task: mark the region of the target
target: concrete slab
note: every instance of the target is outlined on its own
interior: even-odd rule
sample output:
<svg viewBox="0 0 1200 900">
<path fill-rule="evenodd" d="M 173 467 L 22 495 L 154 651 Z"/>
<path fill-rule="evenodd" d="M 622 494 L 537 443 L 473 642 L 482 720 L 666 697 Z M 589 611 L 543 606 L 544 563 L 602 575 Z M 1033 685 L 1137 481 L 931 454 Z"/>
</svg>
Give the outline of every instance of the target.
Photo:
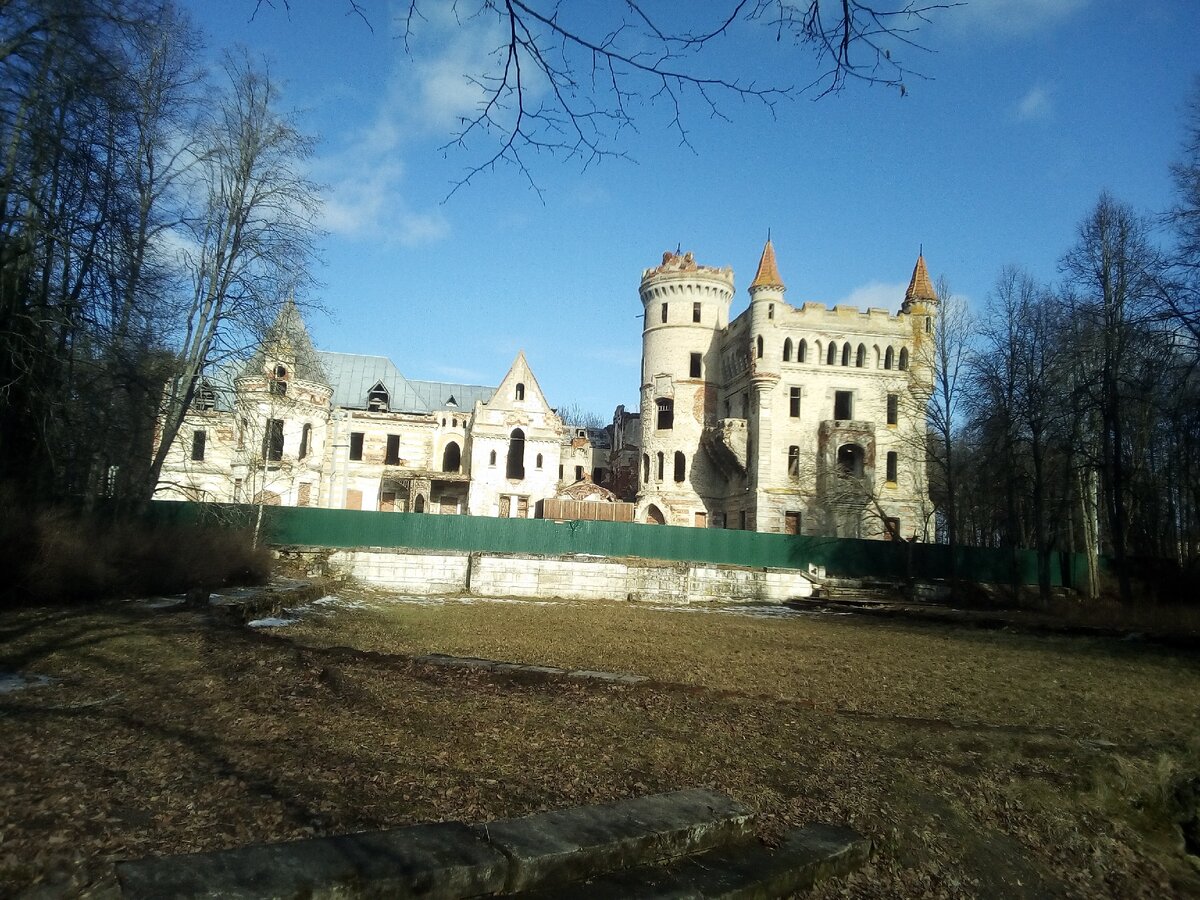
<svg viewBox="0 0 1200 900">
<path fill-rule="evenodd" d="M 493 893 L 504 888 L 508 863 L 504 855 L 486 843 L 475 830 L 461 823 L 442 823 L 268 845 L 256 845 L 224 851 L 156 858 L 120 863 L 116 869 L 123 897 L 144 900 L 155 898 L 228 898 L 235 900 L 258 898 L 459 898 Z"/>
<path fill-rule="evenodd" d="M 584 895 L 591 900 L 659 900 L 691 898 L 720 898 L 724 900 L 771 900 L 807 890 L 828 879 L 848 874 L 866 864 L 871 852 L 871 842 L 845 827 L 818 824 L 792 830 L 777 849 L 770 849 L 757 842 L 718 849 L 658 867 L 643 867 L 617 872 L 565 887 L 536 890 L 520 894 L 524 900 L 546 900 Z"/>
<path fill-rule="evenodd" d="M 576 881 L 600 873 L 650 864 L 746 839 L 750 832 L 750 814 L 746 808 L 726 796 L 702 789 L 693 789 L 622 801 L 617 803 L 541 813 L 517 819 L 502 820 L 476 827 L 510 862 L 507 890 L 515 891 Z"/>
</svg>

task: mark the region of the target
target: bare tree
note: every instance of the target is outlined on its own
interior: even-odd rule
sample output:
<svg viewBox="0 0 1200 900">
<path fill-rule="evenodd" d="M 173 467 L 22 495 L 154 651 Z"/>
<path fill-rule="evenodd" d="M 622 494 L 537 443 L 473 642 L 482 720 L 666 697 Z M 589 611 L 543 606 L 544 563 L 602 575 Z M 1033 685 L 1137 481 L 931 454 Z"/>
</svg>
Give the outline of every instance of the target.
<svg viewBox="0 0 1200 900">
<path fill-rule="evenodd" d="M 483 69 L 463 74 L 482 94 L 477 110 L 464 118 L 448 146 L 468 150 L 479 139 L 490 147 L 454 186 L 451 193 L 503 162 L 515 166 L 536 190 L 527 159 L 542 152 L 578 160 L 586 167 L 606 157 L 625 156 L 616 139 L 626 130 L 636 130 L 639 105 L 659 103 L 666 108 L 670 126 L 682 144 L 691 147 L 686 112 L 694 104 L 705 117 L 725 118 L 724 103 L 730 99 L 756 103 L 773 114 L 776 103 L 805 92 L 820 96 L 839 91 L 850 81 L 889 86 L 904 94 L 914 73 L 895 51 L 924 49 L 916 42 L 916 31 L 934 11 L 958 5 L 927 0 L 841 0 L 730 0 L 709 14 L 703 4 L 669 18 L 634 0 L 573 5 L 556 0 L 469 0 L 453 5 L 459 27 L 496 29 L 501 36 Z M 734 73 L 723 73 L 714 58 L 721 44 L 746 27 L 757 27 L 776 41 L 796 48 L 796 70 L 814 66 L 795 83 L 762 84 Z M 400 22 L 400 35 L 408 48 L 425 19 L 421 0 L 410 0 Z M 361 15 L 363 10 L 351 0 L 349 9 Z"/>
<path fill-rule="evenodd" d="M 207 143 L 196 165 L 204 201 L 192 231 L 193 246 L 185 259 L 193 286 L 182 316 L 184 327 L 178 359 L 178 377 L 172 380 L 165 395 L 158 442 L 147 482 L 147 497 L 151 493 L 206 367 L 245 352 L 269 324 L 289 292 L 294 290 L 312 257 L 318 201 L 315 186 L 305 178 L 299 166 L 309 153 L 312 143 L 276 110 L 277 92 L 267 73 L 242 56 L 228 56 L 224 68 L 230 86 L 209 126 Z"/>
</svg>

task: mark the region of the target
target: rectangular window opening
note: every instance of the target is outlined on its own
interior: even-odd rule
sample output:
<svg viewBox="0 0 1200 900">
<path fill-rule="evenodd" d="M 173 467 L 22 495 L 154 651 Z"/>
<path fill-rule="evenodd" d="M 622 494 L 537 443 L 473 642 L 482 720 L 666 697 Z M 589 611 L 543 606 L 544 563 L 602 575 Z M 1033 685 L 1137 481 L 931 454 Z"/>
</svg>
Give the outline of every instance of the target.
<svg viewBox="0 0 1200 900">
<path fill-rule="evenodd" d="M 702 371 L 702 361 L 701 354 L 693 351 L 690 355 L 689 377 L 694 378 L 700 378 Z"/>
<path fill-rule="evenodd" d="M 352 432 L 350 436 L 349 459 L 355 461 L 360 461 L 363 457 L 364 432 Z"/>
<path fill-rule="evenodd" d="M 399 465 L 399 445 L 400 439 L 399 435 L 389 434 L 387 438 L 385 462 L 386 465 Z"/>
<path fill-rule="evenodd" d="M 897 481 L 898 467 L 898 454 L 894 451 L 888 451 L 886 459 L 886 481 L 893 484 Z"/>
<path fill-rule="evenodd" d="M 191 452 L 191 459 L 194 461 L 203 461 L 205 457 L 206 441 L 206 430 L 195 430 L 193 434 Z"/>
<path fill-rule="evenodd" d="M 263 458 L 268 461 L 278 461 L 282 459 L 284 446 L 284 421 L 277 419 L 267 419 L 263 443 Z"/>
<path fill-rule="evenodd" d="M 789 394 L 789 416 L 797 419 L 800 415 L 801 391 L 800 387 L 791 387 Z"/>
<path fill-rule="evenodd" d="M 661 322 L 666 324 L 668 317 L 668 304 L 664 302 L 661 304 L 660 313 Z"/>
<path fill-rule="evenodd" d="M 839 420 L 851 420 L 853 417 L 853 393 L 850 391 L 835 391 L 834 404 L 834 419 Z"/>
<path fill-rule="evenodd" d="M 887 397 L 887 425 L 898 425 L 898 394 L 890 393 Z"/>
<path fill-rule="evenodd" d="M 701 322 L 701 303 L 698 301 L 693 303 L 693 322 L 697 323 Z"/>
</svg>

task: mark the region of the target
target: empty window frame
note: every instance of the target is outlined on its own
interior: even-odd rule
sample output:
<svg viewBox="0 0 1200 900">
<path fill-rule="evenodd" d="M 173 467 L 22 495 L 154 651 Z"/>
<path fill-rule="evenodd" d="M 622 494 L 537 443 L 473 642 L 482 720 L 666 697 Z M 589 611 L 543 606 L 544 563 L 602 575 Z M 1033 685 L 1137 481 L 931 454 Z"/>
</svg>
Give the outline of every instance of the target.
<svg viewBox="0 0 1200 900">
<path fill-rule="evenodd" d="M 695 324 L 701 322 L 701 302 L 697 301 L 693 303 L 692 320 Z"/>
<path fill-rule="evenodd" d="M 205 383 L 197 389 L 193 403 L 193 407 L 199 411 L 209 411 L 214 409 L 216 404 L 216 395 L 214 390 Z"/>
<path fill-rule="evenodd" d="M 310 450 L 311 436 L 311 432 L 312 428 L 310 423 L 304 423 L 302 429 L 301 440 L 298 453 L 298 458 L 302 459 L 306 458 Z"/>
<path fill-rule="evenodd" d="M 661 482 L 664 477 L 664 453 L 660 450 L 657 454 L 657 481 Z"/>
<path fill-rule="evenodd" d="M 853 417 L 853 391 L 835 391 L 834 398 L 834 419 L 839 420 L 851 420 Z"/>
<path fill-rule="evenodd" d="M 656 418 L 656 428 L 659 430 L 669 430 L 673 428 L 673 400 L 669 398 L 659 398 L 656 402 L 657 415 Z"/>
<path fill-rule="evenodd" d="M 686 476 L 686 458 L 683 452 L 677 451 L 674 454 L 674 481 L 678 483 L 683 482 Z"/>
<path fill-rule="evenodd" d="M 792 386 L 789 391 L 789 417 L 796 418 L 800 417 L 801 399 L 801 388 L 797 386 Z"/>
<path fill-rule="evenodd" d="M 509 479 L 523 479 L 525 474 L 524 461 L 525 437 L 523 430 L 518 428 L 511 433 L 507 460 L 506 475 Z"/>
<path fill-rule="evenodd" d="M 796 444 L 788 447 L 787 468 L 788 476 L 792 478 L 797 478 L 799 474 L 799 448 Z"/>
<path fill-rule="evenodd" d="M 192 461 L 203 461 L 205 457 L 206 443 L 206 430 L 194 430 L 192 435 L 191 456 Z"/>
<path fill-rule="evenodd" d="M 851 358 L 851 345 L 847 343 L 843 345 L 841 363 L 844 366 L 849 366 Z"/>
<path fill-rule="evenodd" d="M 790 362 L 792 357 L 793 345 L 791 338 L 787 338 L 783 344 L 782 361 L 786 362 Z"/>
<path fill-rule="evenodd" d="M 855 365 L 859 368 L 865 367 L 866 361 L 866 350 L 865 345 L 861 344 L 857 348 Z"/>
<path fill-rule="evenodd" d="M 371 411 L 388 411 L 390 403 L 390 395 L 386 388 L 381 382 L 377 382 L 368 393 L 367 402 L 367 408 Z"/>
<path fill-rule="evenodd" d="M 515 390 L 515 399 L 520 401 L 525 399 L 525 385 L 522 383 L 517 383 Z"/>
<path fill-rule="evenodd" d="M 898 425 L 898 395 L 890 392 L 887 396 L 887 425 Z"/>
<path fill-rule="evenodd" d="M 386 439 L 385 465 L 399 465 L 399 453 L 400 439 L 399 435 L 389 434 Z"/>
<path fill-rule="evenodd" d="M 277 461 L 282 460 L 284 444 L 284 421 L 279 419 L 267 419 L 263 442 L 263 458 L 268 461 Z"/>
<path fill-rule="evenodd" d="M 363 459 L 364 432 L 352 432 L 350 435 L 349 459 L 356 461 Z"/>
<path fill-rule="evenodd" d="M 755 348 L 756 358 L 762 358 L 764 353 L 764 341 L 762 335 L 756 337 L 756 343 Z"/>
<path fill-rule="evenodd" d="M 651 466 L 649 454 L 643 454 L 642 458 L 643 478 L 642 477 L 643 483 L 649 483 Z"/>
<path fill-rule="evenodd" d="M 535 468 L 540 471 L 543 467 L 543 463 L 544 459 L 543 454 L 536 454 L 535 463 Z"/>
<path fill-rule="evenodd" d="M 805 363 L 807 355 L 807 341 L 802 338 L 797 346 L 796 361 L 799 363 Z"/>
<path fill-rule="evenodd" d="M 689 368 L 689 377 L 694 378 L 700 378 L 702 374 L 702 354 L 697 352 L 690 353 Z"/>
<path fill-rule="evenodd" d="M 668 304 L 664 302 L 660 307 L 660 319 L 662 323 L 666 323 L 668 319 Z"/>
<path fill-rule="evenodd" d="M 581 465 L 576 465 L 574 468 L 575 481 L 578 482 L 583 479 L 584 471 L 584 467 Z"/>
<path fill-rule="evenodd" d="M 886 458 L 886 481 L 893 484 L 897 483 L 898 463 L 898 453 L 894 451 L 888 451 Z"/>
<path fill-rule="evenodd" d="M 837 347 L 836 342 L 831 341 L 828 347 L 826 362 L 827 365 L 835 365 L 837 361 Z"/>
<path fill-rule="evenodd" d="M 907 348 L 901 348 L 899 355 L 899 363 L 898 368 L 901 370 L 908 370 L 909 356 Z"/>
<path fill-rule="evenodd" d="M 883 368 L 886 370 L 891 370 L 894 365 L 894 349 L 890 346 L 886 348 Z"/>
<path fill-rule="evenodd" d="M 497 453 L 495 450 L 491 450 L 489 456 L 489 466 L 494 468 L 497 463 Z"/>
<path fill-rule="evenodd" d="M 774 315 L 774 304 L 768 304 L 768 319 L 773 321 Z"/>
<path fill-rule="evenodd" d="M 451 441 L 444 448 L 442 464 L 442 471 L 452 473 L 461 471 L 461 448 L 457 442 Z"/>
</svg>

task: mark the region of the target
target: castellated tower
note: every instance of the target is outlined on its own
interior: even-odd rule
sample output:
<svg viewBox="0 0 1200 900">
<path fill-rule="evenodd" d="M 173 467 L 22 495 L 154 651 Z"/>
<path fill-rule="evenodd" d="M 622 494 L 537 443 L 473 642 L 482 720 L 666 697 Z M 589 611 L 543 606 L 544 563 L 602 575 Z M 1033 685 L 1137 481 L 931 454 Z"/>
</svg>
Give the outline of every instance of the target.
<svg viewBox="0 0 1200 900">
<path fill-rule="evenodd" d="M 644 271 L 639 289 L 644 312 L 641 390 L 642 453 L 637 501 L 637 521 L 704 527 L 714 511 L 723 509 L 724 482 L 700 446 L 705 426 L 716 424 L 720 363 L 720 335 L 726 327 L 734 291 L 732 269 L 698 265 L 691 254 L 664 253 L 661 265 Z"/>
</svg>

